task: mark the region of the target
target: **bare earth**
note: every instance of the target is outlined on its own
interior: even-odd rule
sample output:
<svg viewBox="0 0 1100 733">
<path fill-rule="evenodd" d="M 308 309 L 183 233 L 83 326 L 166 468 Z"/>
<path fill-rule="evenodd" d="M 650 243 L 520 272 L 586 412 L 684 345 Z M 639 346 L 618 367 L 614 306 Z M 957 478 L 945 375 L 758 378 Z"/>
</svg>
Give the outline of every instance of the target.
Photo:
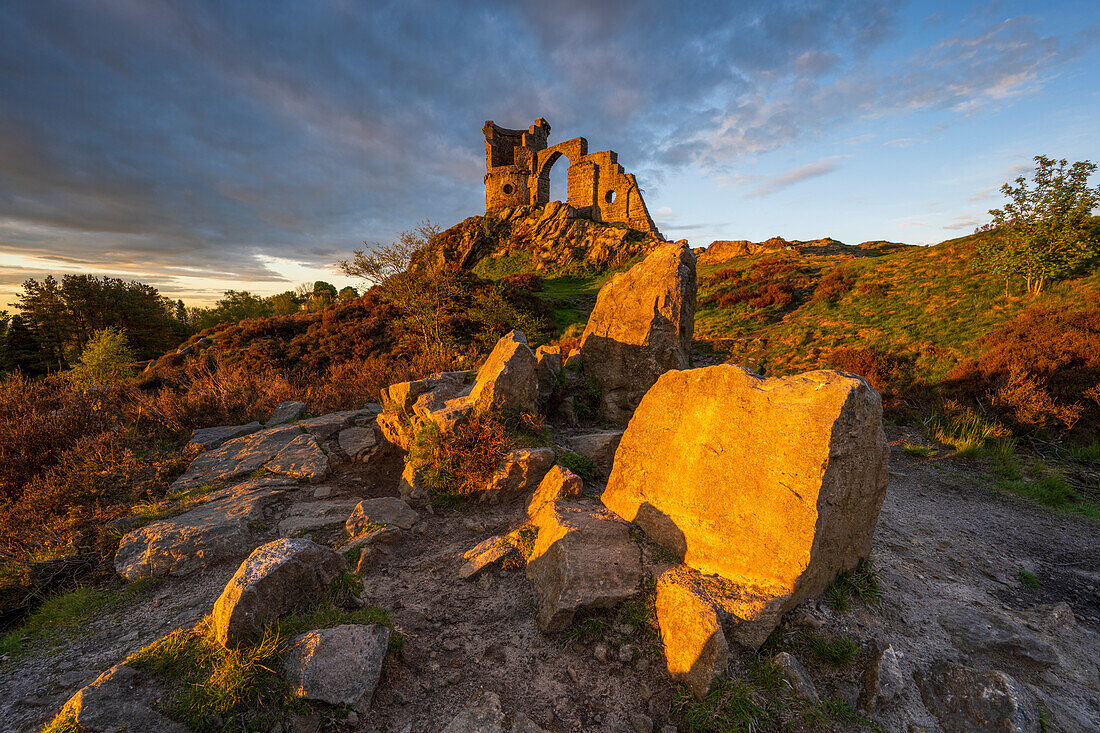
<svg viewBox="0 0 1100 733">
<path fill-rule="evenodd" d="M 967 460 L 910 458 L 897 445 L 904 439 L 920 441 L 915 432 L 889 427 L 891 482 L 875 535 L 874 559 L 886 597 L 879 606 L 856 603 L 842 614 L 820 601 L 805 604 L 787 617 L 783 627 L 822 623 L 822 633 L 851 635 L 863 644 L 874 639 L 899 651 L 907 686 L 901 698 L 871 715 L 888 731 L 940 730 L 923 706 L 913 673 L 943 658 L 1005 671 L 1032 687 L 1053 722 L 1065 730 L 1100 730 L 1100 535 L 1096 521 L 1050 512 L 1020 499 L 999 495 L 987 488 L 978 465 Z M 616 647 L 627 643 L 646 650 L 644 631 L 612 630 L 605 640 L 611 651 L 604 662 L 596 659 L 594 646 L 540 634 L 535 622 L 535 596 L 522 572 L 490 571 L 473 582 L 457 578 L 458 556 L 488 536 L 504 532 L 526 520 L 519 503 L 490 509 L 475 504 L 463 510 L 427 515 L 364 576 L 364 599 L 389 611 L 408 640 L 403 658 L 391 659 L 370 705 L 360 704 L 358 725 L 322 729 L 377 731 L 439 731 L 482 689 L 497 693 L 508 718 L 520 712 L 548 731 L 632 731 L 632 715 L 645 714 L 659 727 L 677 722 L 670 709 L 675 689 L 655 648 L 630 661 L 620 661 Z M 48 721 L 66 699 L 108 667 L 174 629 L 196 623 L 210 608 L 236 566 L 227 564 L 186 578 L 171 580 L 69 636 L 60 647 L 41 649 L 17 660 L 0 661 L 0 731 L 32 731 Z M 1058 665 L 1040 665 L 951 635 L 940 618 L 952 612 L 1004 614 L 1058 651 Z M 332 500 L 397 494 L 394 474 L 387 472 L 384 481 L 361 465 L 348 465 L 325 483 L 335 489 Z M 857 703 L 863 669 L 819 670 L 804 659 L 821 693 Z M 1066 602 L 1076 618 L 1068 625 L 1051 624 L 1051 613 L 1036 605 Z M 639 542 L 647 570 L 654 575 L 666 567 L 654 561 L 656 546 Z M 1040 588 L 1026 589 L 1017 578 L 1023 568 L 1040 578 Z M 319 721 L 299 720 L 297 726 L 306 731 Z M 300 501 L 310 497 L 314 487 L 301 487 Z"/>
</svg>

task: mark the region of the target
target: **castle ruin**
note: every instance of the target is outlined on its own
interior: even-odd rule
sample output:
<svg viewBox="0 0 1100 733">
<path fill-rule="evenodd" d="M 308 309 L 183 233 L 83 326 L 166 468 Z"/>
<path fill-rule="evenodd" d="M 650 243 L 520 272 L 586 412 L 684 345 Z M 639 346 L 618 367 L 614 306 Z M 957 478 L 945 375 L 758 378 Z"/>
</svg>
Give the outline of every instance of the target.
<svg viewBox="0 0 1100 733">
<path fill-rule="evenodd" d="M 526 130 L 507 129 L 487 120 L 483 129 L 486 143 L 486 168 L 485 181 L 487 213 L 524 205 L 540 206 L 550 202 L 550 170 L 562 155 L 568 159 L 566 202 L 580 214 L 595 221 L 624 223 L 634 229 L 659 234 L 642 198 L 641 191 L 633 174 L 627 174 L 617 160 L 617 154 L 611 150 L 589 154 L 587 140 L 581 136 L 548 147 L 547 142 L 551 127 L 545 119 L 540 117 Z"/>
</svg>

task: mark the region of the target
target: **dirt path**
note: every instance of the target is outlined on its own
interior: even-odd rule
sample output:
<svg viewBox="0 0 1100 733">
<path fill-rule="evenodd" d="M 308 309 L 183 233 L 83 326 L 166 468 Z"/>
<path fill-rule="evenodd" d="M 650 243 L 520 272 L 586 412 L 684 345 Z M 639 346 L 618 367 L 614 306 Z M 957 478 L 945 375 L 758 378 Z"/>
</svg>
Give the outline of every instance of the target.
<svg viewBox="0 0 1100 733">
<path fill-rule="evenodd" d="M 943 658 L 1005 670 L 1032 687 L 1049 713 L 1068 730 L 1100 729 L 1100 688 L 1095 661 L 1100 657 L 1100 532 L 1094 521 L 1049 512 L 1017 498 L 997 495 L 985 487 L 978 465 L 958 459 L 929 460 L 909 457 L 898 446 L 903 438 L 919 439 L 904 429 L 891 429 L 891 483 L 875 534 L 874 555 L 885 597 L 879 606 L 857 604 L 842 614 L 822 601 L 806 603 L 791 615 L 811 616 L 829 632 L 895 647 L 908 685 L 900 700 L 873 715 L 887 731 L 939 730 L 923 706 L 912 674 Z M 598 660 L 595 638 L 580 641 L 540 634 L 535 622 L 535 596 L 522 572 L 493 570 L 470 582 L 457 578 L 458 555 L 487 537 L 507 531 L 526 519 L 521 505 L 488 508 L 476 505 L 435 515 L 428 514 L 364 575 L 365 599 L 389 611 L 408 641 L 402 658 L 391 661 L 369 706 L 360 707 L 358 724 L 333 730 L 438 731 L 481 689 L 497 693 L 509 718 L 520 712 L 549 731 L 632 731 L 632 718 L 641 714 L 660 726 L 677 722 L 670 709 L 675 690 L 643 628 L 612 627 L 604 636 Z M 97 620 L 61 647 L 42 651 L 0 665 L 0 731 L 36 730 L 79 687 L 131 652 L 178 627 L 190 625 L 206 614 L 235 567 L 223 566 L 195 576 L 167 582 Z M 940 619 L 955 610 L 1006 615 L 1057 650 L 1059 665 L 1031 668 L 1018 659 L 953 637 Z M 352 465 L 340 470 L 329 482 L 335 489 L 334 499 L 391 494 L 392 465 L 379 481 L 378 469 Z M 822 673 L 817 681 L 821 691 L 856 703 L 860 690 L 860 671 Z M 1035 606 L 1061 602 L 1071 606 L 1077 623 L 1052 629 L 1049 612 Z M 652 545 L 639 543 L 649 573 L 659 572 Z M 1025 588 L 1017 578 L 1021 568 L 1036 574 L 1039 588 Z"/>
</svg>

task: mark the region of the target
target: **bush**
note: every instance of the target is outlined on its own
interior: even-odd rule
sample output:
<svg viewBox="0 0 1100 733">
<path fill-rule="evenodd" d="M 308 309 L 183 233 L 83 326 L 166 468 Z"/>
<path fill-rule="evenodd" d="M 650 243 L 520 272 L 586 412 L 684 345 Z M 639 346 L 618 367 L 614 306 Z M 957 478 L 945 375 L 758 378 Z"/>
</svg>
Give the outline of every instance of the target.
<svg viewBox="0 0 1100 733">
<path fill-rule="evenodd" d="M 844 265 L 836 266 L 820 279 L 814 291 L 813 298 L 814 302 L 821 302 L 834 303 L 851 290 L 857 278 L 855 271 Z"/>
<path fill-rule="evenodd" d="M 834 368 L 862 376 L 885 398 L 894 397 L 905 393 L 914 381 L 914 359 L 911 355 L 888 351 L 874 347 L 860 349 L 840 348 L 833 351 L 828 360 Z"/>
<path fill-rule="evenodd" d="M 99 386 L 113 384 L 133 376 L 132 365 L 136 357 L 127 342 L 126 336 L 122 329 L 113 327 L 98 330 L 86 344 L 79 358 L 79 362 L 67 375 L 70 380 L 83 387 Z"/>
<path fill-rule="evenodd" d="M 742 271 L 732 267 L 721 270 L 707 278 L 704 283 L 715 287 L 715 291 L 700 302 L 700 306 L 729 307 L 744 303 L 754 308 L 778 307 L 783 309 L 797 300 L 800 289 L 806 287 L 807 279 L 806 272 L 787 257 L 773 257 L 760 260 Z"/>
</svg>

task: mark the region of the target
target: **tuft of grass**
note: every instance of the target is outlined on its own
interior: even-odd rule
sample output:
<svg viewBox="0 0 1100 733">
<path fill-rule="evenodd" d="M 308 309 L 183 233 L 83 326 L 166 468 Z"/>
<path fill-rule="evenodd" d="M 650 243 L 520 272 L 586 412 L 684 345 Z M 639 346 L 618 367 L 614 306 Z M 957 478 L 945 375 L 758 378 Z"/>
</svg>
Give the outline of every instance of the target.
<svg viewBox="0 0 1100 733">
<path fill-rule="evenodd" d="M 936 450 L 931 447 L 917 444 L 907 441 L 903 446 L 903 450 L 905 454 L 914 457 L 923 458 L 927 458 L 936 454 Z"/>
<path fill-rule="evenodd" d="M 1073 446 L 1068 449 L 1070 457 L 1074 460 L 1082 462 L 1095 462 L 1100 461 L 1100 440 L 1087 445 L 1079 446 Z"/>
<path fill-rule="evenodd" d="M 559 638 L 564 645 L 574 641 L 586 643 L 592 642 L 602 638 L 611 628 L 611 622 L 606 618 L 596 615 L 584 617 L 560 633 Z"/>
<path fill-rule="evenodd" d="M 930 421 L 930 432 L 933 438 L 942 443 L 954 447 L 958 457 L 977 457 L 988 445 L 997 439 L 1008 437 L 1010 431 L 995 421 L 988 420 L 973 410 L 967 409 L 959 413 L 946 418 L 940 417 Z"/>
<path fill-rule="evenodd" d="M 1053 510 L 1085 516 L 1100 520 L 1100 506 L 1070 485 L 1065 475 L 1059 468 L 1049 466 L 1036 459 L 1022 459 L 1010 451 L 992 454 L 989 464 L 993 486 L 997 489 L 1027 498 Z"/>
<path fill-rule="evenodd" d="M 557 458 L 557 462 L 577 475 L 586 482 L 594 481 L 598 476 L 594 462 L 588 457 L 566 450 L 561 450 Z"/>
<path fill-rule="evenodd" d="M 1018 573 L 1018 581 L 1025 587 L 1034 589 L 1040 587 L 1040 582 L 1037 576 L 1032 572 L 1022 568 Z"/>
<path fill-rule="evenodd" d="M 846 636 L 830 637 L 815 633 L 808 636 L 808 646 L 817 659 L 832 666 L 844 666 L 855 660 L 859 653 L 859 644 L 851 638 Z"/>
<path fill-rule="evenodd" d="M 42 733 L 83 733 L 84 729 L 79 726 L 76 720 L 76 713 L 74 707 L 66 704 L 50 722 L 43 728 Z"/>
<path fill-rule="evenodd" d="M 732 733 L 754 733 L 758 731 L 783 729 L 783 714 L 790 704 L 782 695 L 784 685 L 781 671 L 768 661 L 752 656 L 749 660 L 742 675 L 719 680 L 712 691 L 702 700 L 695 700 L 685 686 L 678 689 L 673 701 L 673 709 L 680 713 L 682 725 L 689 731 L 697 732 L 728 731 Z"/>
<path fill-rule="evenodd" d="M 253 644 L 229 650 L 218 643 L 212 619 L 208 616 L 195 627 L 174 632 L 130 656 L 125 662 L 169 683 L 169 695 L 160 702 L 161 711 L 171 718 L 199 730 L 213 728 L 219 721 L 224 729 L 255 729 L 270 725 L 281 717 L 283 709 L 303 705 L 290 692 L 289 687 L 279 674 L 279 655 L 285 648 L 285 638 L 269 629 Z"/>
<path fill-rule="evenodd" d="M 860 562 L 853 570 L 840 572 L 826 593 L 828 600 L 837 611 L 844 612 L 850 608 L 852 597 L 864 602 L 878 605 L 884 596 L 879 580 L 880 571 L 874 568 L 873 560 L 869 558 Z"/>
</svg>

